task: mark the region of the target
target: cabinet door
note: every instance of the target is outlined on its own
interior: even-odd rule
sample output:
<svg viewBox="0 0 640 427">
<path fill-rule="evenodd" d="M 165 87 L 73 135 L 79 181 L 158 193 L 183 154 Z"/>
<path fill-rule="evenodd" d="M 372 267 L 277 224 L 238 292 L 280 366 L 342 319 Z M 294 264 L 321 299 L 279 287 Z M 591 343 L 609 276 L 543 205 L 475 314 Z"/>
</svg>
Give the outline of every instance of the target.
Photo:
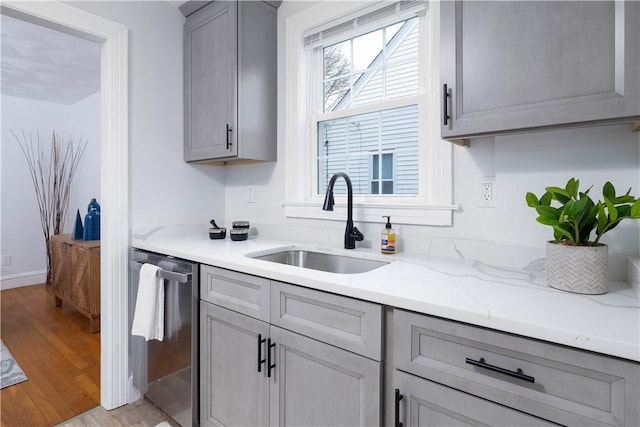
<svg viewBox="0 0 640 427">
<path fill-rule="evenodd" d="M 442 116 L 442 137 L 447 138 L 513 132 L 529 128 L 599 122 L 605 123 L 629 122 L 640 118 L 640 9 L 638 1 L 510 1 L 506 2 L 456 1 L 441 3 L 441 84 L 446 85 L 452 96 L 442 102 L 450 118 L 446 125 Z"/>
<path fill-rule="evenodd" d="M 77 305 L 77 308 L 87 313 L 90 313 L 90 308 L 91 298 L 89 285 L 91 281 L 92 275 L 91 267 L 92 267 L 91 253 L 90 249 L 74 246 L 69 247 L 71 267 L 70 270 L 70 297 L 72 302 Z"/>
<path fill-rule="evenodd" d="M 393 388 L 398 390 L 398 396 L 391 395 L 395 397 L 388 402 L 387 410 L 392 412 L 397 421 L 408 427 L 427 426 L 543 426 L 555 426 L 555 424 L 462 392 L 400 371 L 394 371 Z"/>
<path fill-rule="evenodd" d="M 201 425 L 216 426 L 266 426 L 269 422 L 269 384 L 266 379 L 265 364 L 261 365 L 261 372 L 258 372 L 259 347 L 263 355 L 266 348 L 266 342 L 260 343 L 258 338 L 267 338 L 269 331 L 268 324 L 244 315 L 201 301 L 200 312 L 200 419 Z"/>
<path fill-rule="evenodd" d="M 185 68 L 184 72 L 185 86 L 185 140 L 184 155 L 185 161 L 192 161 L 230 157 L 237 155 L 236 131 L 237 27 L 237 3 L 230 1 L 214 1 L 188 17 L 185 27 Z"/>
<path fill-rule="evenodd" d="M 270 414 L 272 426 L 375 426 L 381 423 L 381 363 L 277 327 L 271 326 L 271 340 L 277 343 L 270 356 L 276 362 L 270 384 Z"/>
<path fill-rule="evenodd" d="M 60 297 L 69 300 L 71 297 L 71 293 L 69 284 L 70 274 L 70 245 L 64 241 L 62 236 L 59 235 L 51 237 L 50 245 L 51 251 L 51 273 L 52 287 L 56 297 L 56 306 L 61 304 Z"/>
</svg>

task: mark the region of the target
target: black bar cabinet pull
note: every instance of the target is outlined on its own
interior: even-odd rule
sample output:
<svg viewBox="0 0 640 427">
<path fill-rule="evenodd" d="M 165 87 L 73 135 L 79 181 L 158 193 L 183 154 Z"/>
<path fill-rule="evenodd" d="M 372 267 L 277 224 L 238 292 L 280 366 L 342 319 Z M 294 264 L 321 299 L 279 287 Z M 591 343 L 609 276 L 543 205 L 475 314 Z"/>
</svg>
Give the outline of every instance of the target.
<svg viewBox="0 0 640 427">
<path fill-rule="evenodd" d="M 403 398 L 403 394 L 400 394 L 400 390 L 396 388 L 395 391 L 395 424 L 394 422 L 395 427 L 403 427 L 403 423 L 401 422 L 400 421 L 400 402 Z"/>
<path fill-rule="evenodd" d="M 258 372 L 262 372 L 261 371 L 262 364 L 266 362 L 266 359 L 262 357 L 262 346 L 266 341 L 266 339 L 262 338 L 262 334 L 258 334 Z"/>
<path fill-rule="evenodd" d="M 508 370 L 503 368 L 486 363 L 485 359 L 481 358 L 477 361 L 466 357 L 465 363 L 473 365 L 485 369 L 506 375 L 517 378 L 521 380 L 526 381 L 531 383 L 535 383 L 535 377 L 524 374 L 522 369 L 518 369 L 515 371 Z"/>
<path fill-rule="evenodd" d="M 443 123 L 446 127 L 448 124 L 450 118 L 448 110 L 449 98 L 448 85 L 444 83 L 443 88 Z"/>
<path fill-rule="evenodd" d="M 275 347 L 277 345 L 276 344 L 272 342 L 270 338 L 268 338 L 267 341 L 267 377 L 270 378 L 272 369 L 276 367 L 275 363 L 271 364 L 272 360 L 271 357 L 272 353 L 271 349 Z"/>
<path fill-rule="evenodd" d="M 230 137 L 230 133 L 232 132 L 232 128 L 231 128 L 228 123 L 226 126 L 226 149 L 229 150 L 231 144 Z"/>
</svg>

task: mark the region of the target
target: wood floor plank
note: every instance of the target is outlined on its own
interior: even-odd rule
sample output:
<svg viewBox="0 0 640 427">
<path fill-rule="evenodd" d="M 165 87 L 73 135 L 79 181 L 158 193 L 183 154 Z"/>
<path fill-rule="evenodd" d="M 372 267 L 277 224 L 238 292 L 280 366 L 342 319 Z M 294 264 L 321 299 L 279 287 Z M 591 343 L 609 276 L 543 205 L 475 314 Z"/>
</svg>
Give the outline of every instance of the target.
<svg viewBox="0 0 640 427">
<path fill-rule="evenodd" d="M 99 405 L 100 371 L 100 333 L 90 334 L 88 319 L 69 307 L 56 307 L 52 293 L 43 285 L 37 285 L 0 291 L 0 335 L 28 377 L 27 381 L 0 390 L 0 408 L 2 427 L 23 426 L 52 426 Z"/>
</svg>

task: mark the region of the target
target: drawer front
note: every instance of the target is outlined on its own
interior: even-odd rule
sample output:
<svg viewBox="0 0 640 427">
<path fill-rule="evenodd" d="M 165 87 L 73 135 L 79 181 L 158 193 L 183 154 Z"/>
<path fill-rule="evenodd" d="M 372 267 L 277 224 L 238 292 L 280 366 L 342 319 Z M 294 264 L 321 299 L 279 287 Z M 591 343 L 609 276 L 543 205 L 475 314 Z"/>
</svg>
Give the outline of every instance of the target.
<svg viewBox="0 0 640 427">
<path fill-rule="evenodd" d="M 640 364 L 477 327 L 395 309 L 393 322 L 394 362 L 397 368 L 540 417 L 567 425 L 638 425 L 640 421 L 638 405 L 640 382 Z"/>
<path fill-rule="evenodd" d="M 433 426 L 549 426 L 558 425 L 529 415 L 430 381 L 396 370 L 393 374 L 393 388 L 398 391 L 399 395 L 391 399 L 386 409 L 396 417 L 395 399 L 399 399 L 397 406 L 397 419 L 406 427 Z"/>
<path fill-rule="evenodd" d="M 362 355 L 378 361 L 382 360 L 381 356 L 382 336 L 382 307 L 377 304 L 273 281 L 271 285 L 271 323 L 281 327 Z"/>
<path fill-rule="evenodd" d="M 269 323 L 269 304 L 270 300 L 269 296 L 270 280 L 206 265 L 201 265 L 200 278 L 200 291 L 201 299 L 206 301 L 255 318 Z"/>
</svg>

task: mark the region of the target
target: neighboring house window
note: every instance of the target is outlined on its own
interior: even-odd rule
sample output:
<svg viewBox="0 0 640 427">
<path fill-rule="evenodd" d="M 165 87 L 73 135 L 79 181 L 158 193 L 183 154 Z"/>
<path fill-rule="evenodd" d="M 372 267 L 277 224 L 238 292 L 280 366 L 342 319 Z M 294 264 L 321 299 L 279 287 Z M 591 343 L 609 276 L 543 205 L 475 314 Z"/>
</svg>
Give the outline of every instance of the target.
<svg viewBox="0 0 640 427">
<path fill-rule="evenodd" d="M 394 194 L 394 153 L 382 153 L 372 155 L 370 169 L 371 173 L 370 182 L 370 194 Z"/>
<path fill-rule="evenodd" d="M 351 179 L 354 192 L 354 220 L 379 221 L 381 215 L 392 215 L 399 224 L 451 225 L 453 207 L 451 203 L 452 183 L 451 148 L 449 143 L 440 140 L 439 71 L 439 5 L 421 0 L 402 0 L 365 3 L 325 1 L 285 19 L 285 137 L 286 189 L 285 214 L 289 217 L 341 219 L 341 197 L 336 195 L 336 212 L 328 213 L 320 210 L 328 182 L 335 172 L 346 172 Z M 344 182 L 338 179 L 334 188 L 335 194 L 346 193 Z"/>
</svg>

